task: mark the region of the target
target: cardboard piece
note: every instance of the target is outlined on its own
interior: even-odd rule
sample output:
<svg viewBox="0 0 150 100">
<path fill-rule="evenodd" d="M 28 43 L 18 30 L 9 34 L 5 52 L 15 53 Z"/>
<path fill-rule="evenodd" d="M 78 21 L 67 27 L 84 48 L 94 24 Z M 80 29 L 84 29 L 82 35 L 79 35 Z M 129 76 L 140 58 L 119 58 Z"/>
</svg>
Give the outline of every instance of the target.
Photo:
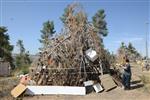
<svg viewBox="0 0 150 100">
<path fill-rule="evenodd" d="M 103 91 L 103 90 L 102 86 L 98 83 L 96 84 L 94 84 L 93 87 L 96 92 L 97 93 Z"/>
<path fill-rule="evenodd" d="M 19 84 L 11 91 L 11 95 L 16 98 L 22 94 L 27 88 L 28 87 L 22 84 Z"/>
<path fill-rule="evenodd" d="M 39 95 L 54 94 L 58 94 L 73 95 L 85 95 L 86 94 L 85 87 L 81 87 L 69 86 L 27 86 L 28 89 L 26 90 L 25 94 L 30 95 Z"/>
<path fill-rule="evenodd" d="M 101 83 L 103 86 L 106 92 L 107 91 L 108 91 L 116 87 L 117 87 L 117 86 L 110 75 L 108 74 L 104 74 L 106 75 L 102 75 L 101 79 Z"/>
</svg>

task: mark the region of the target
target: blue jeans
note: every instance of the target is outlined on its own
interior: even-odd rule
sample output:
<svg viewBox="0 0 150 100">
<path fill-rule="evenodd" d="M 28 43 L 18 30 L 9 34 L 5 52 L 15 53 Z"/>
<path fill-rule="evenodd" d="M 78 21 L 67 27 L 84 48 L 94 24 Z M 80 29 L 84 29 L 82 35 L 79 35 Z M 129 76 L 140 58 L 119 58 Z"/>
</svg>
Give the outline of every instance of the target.
<svg viewBox="0 0 150 100">
<path fill-rule="evenodd" d="M 131 74 L 129 73 L 124 72 L 123 75 L 122 82 L 124 86 L 124 87 L 129 89 L 130 87 Z"/>
</svg>

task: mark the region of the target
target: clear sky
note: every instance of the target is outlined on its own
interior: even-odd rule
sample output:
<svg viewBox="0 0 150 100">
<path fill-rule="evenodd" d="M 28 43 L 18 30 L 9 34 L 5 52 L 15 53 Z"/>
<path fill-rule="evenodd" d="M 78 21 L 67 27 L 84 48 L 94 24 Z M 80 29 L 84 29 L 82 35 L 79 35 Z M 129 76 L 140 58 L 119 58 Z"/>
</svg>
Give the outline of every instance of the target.
<svg viewBox="0 0 150 100">
<path fill-rule="evenodd" d="M 77 2 L 82 4 L 84 9 L 88 16 L 88 18 L 91 22 L 91 17 L 96 13 L 98 9 L 104 9 L 106 14 L 106 20 L 108 25 L 108 29 L 109 33 L 107 37 L 104 38 L 104 42 L 105 48 L 110 49 L 108 50 L 115 53 L 119 46 L 121 42 L 122 41 L 126 43 L 131 42 L 137 49 L 140 53 L 145 54 L 145 33 L 150 31 L 148 30 L 150 26 L 146 25 L 146 23 L 150 21 L 149 17 L 150 11 L 150 1 L 148 0 L 81 0 Z M 12 45 L 15 45 L 18 39 L 22 39 L 24 43 L 26 49 L 30 51 L 31 54 L 34 54 L 38 52 L 38 48 L 41 46 L 38 40 L 39 39 L 41 34 L 40 31 L 42 28 L 42 23 L 48 20 L 53 20 L 55 25 L 55 29 L 57 33 L 59 33 L 63 25 L 59 18 L 63 13 L 65 7 L 69 4 L 75 1 L 71 0 L 19 0 L 1 0 L 0 9 L 0 26 L 5 26 L 8 28 L 8 32 L 10 36 L 10 41 Z M 15 47 L 14 51 L 16 54 L 19 50 Z M 150 52 L 150 47 L 149 50 Z"/>
</svg>

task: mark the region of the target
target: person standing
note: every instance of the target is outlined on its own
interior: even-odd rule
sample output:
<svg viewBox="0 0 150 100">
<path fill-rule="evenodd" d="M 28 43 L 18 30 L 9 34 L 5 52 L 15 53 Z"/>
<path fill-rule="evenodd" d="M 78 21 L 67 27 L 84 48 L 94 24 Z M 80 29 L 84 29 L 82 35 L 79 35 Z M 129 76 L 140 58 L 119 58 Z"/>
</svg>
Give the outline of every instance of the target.
<svg viewBox="0 0 150 100">
<path fill-rule="evenodd" d="M 131 67 L 129 61 L 129 59 L 126 59 L 126 62 L 123 68 L 124 69 L 122 81 L 124 88 L 124 90 L 129 90 L 130 88 L 131 74 L 132 76 L 131 71 Z"/>
</svg>

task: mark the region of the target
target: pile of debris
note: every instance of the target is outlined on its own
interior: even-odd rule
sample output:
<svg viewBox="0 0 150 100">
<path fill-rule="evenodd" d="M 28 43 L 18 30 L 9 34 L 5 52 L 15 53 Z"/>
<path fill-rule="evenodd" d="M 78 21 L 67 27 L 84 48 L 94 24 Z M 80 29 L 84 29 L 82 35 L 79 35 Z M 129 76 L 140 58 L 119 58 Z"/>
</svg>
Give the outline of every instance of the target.
<svg viewBox="0 0 150 100">
<path fill-rule="evenodd" d="M 23 93 L 30 95 L 53 94 L 82 95 L 86 95 L 84 94 L 89 93 L 94 90 L 96 91 L 94 92 L 108 91 L 114 88 L 118 85 L 121 85 L 120 81 L 119 72 L 119 71 L 112 69 L 109 68 L 109 65 L 107 65 L 105 56 L 105 51 L 102 45 L 100 40 L 100 36 L 97 33 L 97 31 L 93 24 L 89 23 L 85 14 L 82 10 L 76 9 L 77 5 L 75 4 L 68 6 L 68 10 L 65 22 L 65 27 L 63 32 L 57 37 L 53 38 L 48 41 L 48 43 L 39 54 L 39 58 L 32 63 L 32 66 L 29 75 L 31 76 L 25 75 L 23 75 L 20 80 L 20 84 L 15 87 L 11 92 L 11 93 L 15 98 L 19 96 Z M 109 71 L 110 75 L 108 74 L 103 75 L 103 72 L 106 72 Z"/>
<path fill-rule="evenodd" d="M 98 82 L 100 81 L 99 76 L 102 75 L 103 71 L 108 71 L 110 67 L 106 65 L 104 61 L 105 60 L 105 56 L 103 47 L 100 40 L 100 36 L 97 33 L 97 31 L 93 24 L 89 23 L 87 20 L 86 14 L 84 13 L 82 9 L 78 10 L 76 10 L 77 6 L 78 5 L 74 4 L 68 7 L 68 11 L 67 16 L 65 22 L 65 27 L 63 32 L 57 37 L 50 39 L 48 44 L 40 53 L 39 59 L 33 62 L 30 74 L 33 81 L 34 80 L 35 81 L 37 85 L 49 85 L 70 86 L 83 86 L 83 82 L 87 81 L 88 80 L 92 80 Z"/>
</svg>

